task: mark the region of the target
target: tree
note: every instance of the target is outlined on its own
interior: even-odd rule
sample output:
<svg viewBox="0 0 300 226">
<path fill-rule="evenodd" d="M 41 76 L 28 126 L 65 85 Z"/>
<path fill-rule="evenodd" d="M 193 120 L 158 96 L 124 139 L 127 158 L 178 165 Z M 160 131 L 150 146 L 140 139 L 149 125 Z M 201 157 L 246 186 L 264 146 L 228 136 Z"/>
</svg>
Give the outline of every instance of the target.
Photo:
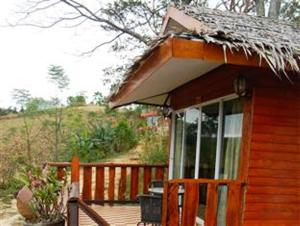
<svg viewBox="0 0 300 226">
<path fill-rule="evenodd" d="M 93 53 L 104 45 L 110 45 L 111 50 L 115 51 L 122 57 L 121 51 L 128 51 L 136 50 L 140 51 L 150 44 L 153 39 L 158 36 L 166 10 L 171 5 L 179 6 L 188 5 L 192 5 L 197 7 L 208 6 L 208 0 L 163 0 L 159 1 L 153 0 L 115 0 L 110 3 L 104 4 L 99 1 L 88 1 L 84 2 L 77 0 L 28 0 L 27 7 L 22 9 L 23 17 L 15 24 L 20 25 L 29 25 L 42 28 L 49 28 L 58 25 L 63 25 L 67 27 L 74 27 L 89 26 L 96 27 L 105 31 L 112 37 L 109 40 L 101 41 L 82 53 L 84 55 Z M 292 0 L 292 4 L 289 0 L 220 0 L 215 8 L 224 8 L 231 11 L 255 14 L 261 16 L 268 16 L 272 18 L 276 18 L 280 17 L 293 22 L 295 18 L 299 18 L 299 0 Z M 122 62 L 122 66 L 109 67 L 104 72 L 104 82 L 108 82 L 113 88 L 117 85 L 111 80 L 119 82 L 123 79 L 124 71 L 126 71 L 131 60 L 128 57 L 128 52 L 126 52 L 125 58 L 129 61 Z M 52 15 L 49 17 L 44 15 Z"/>
<path fill-rule="evenodd" d="M 105 99 L 102 93 L 98 91 L 94 93 L 93 98 L 94 102 L 98 105 L 103 105 L 105 103 Z"/>
<path fill-rule="evenodd" d="M 54 160 L 57 161 L 59 160 L 60 145 L 62 140 L 62 136 L 63 110 L 63 106 L 61 102 L 61 97 L 60 99 L 59 95 L 62 95 L 63 91 L 68 88 L 70 81 L 63 68 L 63 67 L 55 65 L 50 65 L 48 71 L 49 77 L 49 81 L 53 83 L 55 85 L 59 92 L 56 97 L 52 98 L 52 102 L 54 106 L 53 110 L 49 110 L 50 116 L 54 116 L 54 120 L 49 124 L 54 127 L 53 131 L 54 135 Z"/>
<path fill-rule="evenodd" d="M 86 99 L 84 95 L 78 95 L 76 96 L 70 96 L 67 98 L 67 102 L 69 106 L 85 106 L 86 104 Z"/>
<path fill-rule="evenodd" d="M 48 102 L 41 98 L 32 98 L 32 97 L 29 91 L 25 89 L 14 89 L 13 92 L 13 98 L 16 102 L 20 109 L 22 109 L 19 114 L 21 115 L 22 121 L 22 125 L 21 134 L 24 134 L 24 137 L 26 145 L 27 159 L 29 164 L 31 164 L 34 159 L 33 158 L 33 147 L 32 149 L 33 144 L 37 138 L 42 129 L 42 126 L 36 126 L 38 123 L 35 124 L 35 120 L 38 121 L 37 115 L 45 108 L 45 103 Z"/>
</svg>

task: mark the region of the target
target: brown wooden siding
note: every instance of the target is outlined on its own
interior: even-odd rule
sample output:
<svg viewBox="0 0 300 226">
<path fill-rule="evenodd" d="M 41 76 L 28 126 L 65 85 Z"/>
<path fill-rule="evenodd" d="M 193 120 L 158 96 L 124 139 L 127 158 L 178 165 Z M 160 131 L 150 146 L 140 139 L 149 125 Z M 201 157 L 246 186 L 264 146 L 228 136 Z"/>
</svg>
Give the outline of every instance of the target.
<svg viewBox="0 0 300 226">
<path fill-rule="evenodd" d="M 299 80 L 293 79 L 293 85 L 285 79 L 281 80 L 277 79 L 274 74 L 264 71 L 256 72 L 255 79 L 255 86 L 253 96 L 253 119 L 248 175 L 248 184 L 245 201 L 244 222 L 244 226 L 295 226 L 300 225 L 300 85 Z"/>
<path fill-rule="evenodd" d="M 171 104 L 174 109 L 179 109 L 224 96 L 233 93 L 233 81 L 236 76 L 240 74 L 247 76 L 253 88 L 252 97 L 246 101 L 247 105 L 244 109 L 247 114 L 247 125 L 244 124 L 241 155 L 241 165 L 239 175 L 239 179 L 248 181 L 247 189 L 245 195 L 245 203 L 243 217 L 245 226 L 300 226 L 300 81 L 299 76 L 292 75 L 292 83 L 285 78 L 280 79 L 270 71 L 262 69 L 229 65 L 224 65 L 207 74 L 180 87 L 173 91 L 171 97 Z"/>
</svg>

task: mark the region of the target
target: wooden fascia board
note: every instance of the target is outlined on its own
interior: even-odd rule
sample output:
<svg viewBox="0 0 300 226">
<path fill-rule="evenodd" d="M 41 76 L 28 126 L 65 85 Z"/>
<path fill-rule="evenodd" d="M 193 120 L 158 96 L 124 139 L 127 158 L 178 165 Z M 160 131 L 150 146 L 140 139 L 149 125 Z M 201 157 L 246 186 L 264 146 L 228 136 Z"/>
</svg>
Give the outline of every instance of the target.
<svg viewBox="0 0 300 226">
<path fill-rule="evenodd" d="M 172 39 L 167 39 L 162 45 L 155 49 L 149 57 L 145 59 L 139 69 L 131 74 L 126 80 L 124 84 L 120 89 L 116 95 L 111 98 L 110 102 L 110 106 L 113 107 L 119 106 L 121 101 L 125 98 L 144 81 L 148 79 L 156 70 L 169 61 L 172 57 Z"/>
<path fill-rule="evenodd" d="M 121 101 L 126 97 L 143 82 L 148 79 L 151 75 L 172 58 L 183 59 L 196 59 L 206 61 L 213 61 L 219 63 L 223 63 L 246 66 L 263 67 L 268 65 L 263 61 L 261 65 L 258 57 L 254 55 L 247 58 L 242 51 L 238 52 L 236 51 L 232 52 L 229 50 L 226 51 L 226 58 L 222 47 L 215 44 L 208 44 L 204 42 L 200 41 L 196 41 L 178 38 L 168 38 L 163 44 L 154 50 L 150 56 L 144 60 L 142 64 L 139 69 L 131 74 L 127 79 L 116 95 L 111 98 L 110 102 L 110 106 L 113 107 L 120 106 Z"/>
<path fill-rule="evenodd" d="M 166 16 L 165 16 L 163 24 L 161 29 L 160 34 L 161 35 L 165 34 L 166 29 L 168 28 L 169 20 L 171 19 L 175 21 L 180 24 L 188 30 L 190 31 L 194 31 L 198 33 L 212 31 L 212 29 L 192 17 L 187 15 L 183 12 L 173 7 L 170 7 L 167 12 Z"/>
<path fill-rule="evenodd" d="M 173 38 L 173 58 L 193 59 L 197 59 L 205 61 L 214 61 L 219 63 L 239 65 L 247 66 L 262 67 L 266 67 L 267 65 L 265 61 L 260 62 L 260 60 L 258 56 L 254 54 L 251 56 L 245 56 L 244 52 L 240 51 L 236 51 L 232 50 L 232 53 L 228 48 L 225 55 L 224 49 L 220 46 L 215 44 L 208 44 L 204 42 L 200 41 L 195 41 L 184 39 L 177 38 Z"/>
</svg>

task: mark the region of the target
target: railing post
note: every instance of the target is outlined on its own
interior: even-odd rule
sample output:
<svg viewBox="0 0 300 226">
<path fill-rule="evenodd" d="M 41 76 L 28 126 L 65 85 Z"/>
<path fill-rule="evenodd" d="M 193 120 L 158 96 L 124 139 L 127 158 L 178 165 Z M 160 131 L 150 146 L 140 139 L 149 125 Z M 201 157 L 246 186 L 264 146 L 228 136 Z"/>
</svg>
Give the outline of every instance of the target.
<svg viewBox="0 0 300 226">
<path fill-rule="evenodd" d="M 79 161 L 80 161 L 78 156 L 73 156 L 71 163 L 71 190 L 70 197 L 73 198 L 73 197 L 78 198 L 79 196 L 79 189 L 80 171 L 80 165 Z"/>
<path fill-rule="evenodd" d="M 240 191 L 241 185 L 239 184 L 234 183 L 230 183 L 228 187 L 228 199 L 227 208 L 226 221 L 228 226 L 239 226 L 240 224 L 240 212 L 241 202 Z"/>
<path fill-rule="evenodd" d="M 163 226 L 167 226 L 168 210 L 168 202 L 169 190 L 169 186 L 168 182 L 165 182 L 164 185 L 163 197 L 162 204 L 162 216 L 161 225 Z"/>
<path fill-rule="evenodd" d="M 217 224 L 217 218 L 218 200 L 218 188 L 217 184 L 213 183 L 208 183 L 207 190 L 206 204 L 205 217 L 205 225 L 208 226 L 216 226 Z"/>
<path fill-rule="evenodd" d="M 67 212 L 68 218 L 67 216 L 68 222 L 68 226 L 78 226 L 79 224 L 79 210 L 77 200 L 76 198 L 70 198 L 67 205 Z"/>
</svg>

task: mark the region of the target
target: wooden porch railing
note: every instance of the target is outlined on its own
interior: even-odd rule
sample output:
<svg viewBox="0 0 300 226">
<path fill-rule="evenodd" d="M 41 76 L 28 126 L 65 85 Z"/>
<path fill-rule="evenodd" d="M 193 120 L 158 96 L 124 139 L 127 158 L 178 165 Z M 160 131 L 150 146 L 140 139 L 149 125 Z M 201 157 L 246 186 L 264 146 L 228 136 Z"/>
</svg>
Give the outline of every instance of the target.
<svg viewBox="0 0 300 226">
<path fill-rule="evenodd" d="M 165 181 L 163 202 L 162 225 L 165 226 L 170 226 L 177 225 L 188 226 L 195 225 L 197 216 L 200 208 L 199 203 L 205 203 L 204 214 L 204 218 L 205 226 L 217 226 L 218 199 L 220 198 L 220 187 L 226 187 L 225 199 L 227 204 L 226 207 L 226 226 L 240 226 L 241 216 L 243 187 L 244 183 L 232 180 L 221 180 L 199 179 L 177 179 L 166 182 Z M 204 192 L 200 192 L 201 186 L 204 190 Z M 201 195 L 205 194 L 206 197 L 201 197 Z M 180 195 L 180 190 L 182 191 L 182 195 Z"/>
<path fill-rule="evenodd" d="M 57 172 L 58 178 L 64 177 L 65 169 L 71 166 L 71 182 L 79 181 L 80 186 L 78 186 L 78 195 L 81 195 L 82 200 L 89 203 L 116 202 L 136 202 L 138 193 L 148 194 L 148 186 L 151 180 L 161 180 L 166 179 L 168 165 L 129 164 L 123 163 L 80 163 L 78 168 L 75 163 L 72 167 L 70 162 L 48 162 L 47 165 L 57 167 Z"/>
</svg>

